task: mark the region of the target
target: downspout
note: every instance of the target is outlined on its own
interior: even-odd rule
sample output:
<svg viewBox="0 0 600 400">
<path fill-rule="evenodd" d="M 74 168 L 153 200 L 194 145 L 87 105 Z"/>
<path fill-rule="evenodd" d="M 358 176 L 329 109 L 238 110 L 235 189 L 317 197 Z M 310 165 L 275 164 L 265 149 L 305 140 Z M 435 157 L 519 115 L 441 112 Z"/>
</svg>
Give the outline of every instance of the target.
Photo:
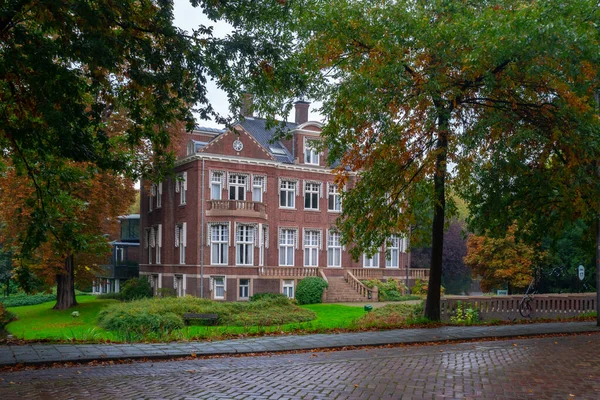
<svg viewBox="0 0 600 400">
<path fill-rule="evenodd" d="M 200 238 L 201 238 L 200 245 L 200 298 L 204 298 L 203 292 L 204 265 L 204 249 L 205 237 L 204 239 L 205 231 L 204 227 L 205 209 L 205 161 L 203 157 L 202 161 L 201 194 L 201 215 Z"/>
</svg>

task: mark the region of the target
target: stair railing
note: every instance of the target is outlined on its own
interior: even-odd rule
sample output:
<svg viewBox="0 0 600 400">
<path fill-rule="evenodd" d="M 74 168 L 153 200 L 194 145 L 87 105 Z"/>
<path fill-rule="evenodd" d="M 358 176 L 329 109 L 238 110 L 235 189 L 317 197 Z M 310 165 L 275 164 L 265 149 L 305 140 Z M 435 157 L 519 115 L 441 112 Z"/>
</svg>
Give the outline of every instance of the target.
<svg viewBox="0 0 600 400">
<path fill-rule="evenodd" d="M 344 278 L 347 283 L 358 293 L 366 299 L 371 300 L 374 302 L 378 302 L 378 288 L 374 287 L 371 289 L 366 286 L 358 279 L 348 270 L 344 270 Z"/>
</svg>

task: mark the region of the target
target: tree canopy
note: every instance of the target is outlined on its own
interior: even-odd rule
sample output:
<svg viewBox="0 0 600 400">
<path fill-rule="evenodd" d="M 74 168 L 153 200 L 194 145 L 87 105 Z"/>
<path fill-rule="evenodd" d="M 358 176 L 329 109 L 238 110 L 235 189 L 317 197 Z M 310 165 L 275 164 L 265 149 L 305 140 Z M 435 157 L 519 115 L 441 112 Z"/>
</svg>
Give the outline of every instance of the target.
<svg viewBox="0 0 600 400">
<path fill-rule="evenodd" d="M 173 25 L 173 0 L 96 0 L 7 0 L 0 3 L 0 149 L 0 176 L 24 184 L 21 191 L 2 190 L 4 204 L 11 201 L 7 194 L 15 194 L 25 213 L 19 221 L 25 224 L 13 239 L 18 257 L 33 257 L 37 248 L 49 245 L 65 259 L 63 275 L 68 276 L 69 256 L 91 249 L 88 234 L 81 229 L 82 217 L 93 200 L 86 201 L 79 196 L 85 186 L 105 185 L 108 191 L 121 189 L 124 177 L 131 179 L 147 176 L 159 179 L 171 169 L 175 158 L 172 149 L 173 127 L 184 121 L 188 129 L 194 126 L 193 107 L 202 118 L 212 116 L 223 122 L 227 120 L 215 114 L 208 99 L 205 84 L 209 77 L 219 77 L 224 83 L 227 79 L 221 68 L 232 60 L 228 48 L 235 48 L 236 57 L 247 57 L 250 63 L 256 55 L 273 47 L 267 42 L 250 41 L 234 36 L 224 39 L 215 39 L 209 26 L 200 26 L 192 32 L 185 32 Z M 193 5 L 202 9 L 214 20 L 226 18 L 236 24 L 260 21 L 275 4 L 245 1 L 190 0 Z M 110 177 L 113 187 L 103 180 Z M 230 98 L 237 96 L 230 87 Z M 117 214 L 103 215 L 114 218 Z"/>
<path fill-rule="evenodd" d="M 423 207 L 433 208 L 431 273 L 425 315 L 438 320 L 447 185 L 460 185 L 481 225 L 491 224 L 510 206 L 511 218 L 522 212 L 522 221 L 536 219 L 536 205 L 550 201 L 546 208 L 562 218 L 575 206 L 578 214 L 589 214 L 596 206 L 589 200 L 600 196 L 598 178 L 591 172 L 592 161 L 600 157 L 600 147 L 594 97 L 598 84 L 600 10 L 592 0 L 497 1 L 343 0 L 286 1 L 291 10 L 266 30 L 260 24 L 247 31 L 255 36 L 291 31 L 295 34 L 278 35 L 272 42 L 292 37 L 286 54 L 265 58 L 256 69 L 233 66 L 228 76 L 258 96 L 257 109 L 271 115 L 274 109 L 287 111 L 294 98 L 307 97 L 322 101 L 326 124 L 322 133 L 330 161 L 339 160 L 338 181 L 342 185 L 352 171 L 359 175 L 358 184 L 344 196 L 343 214 L 338 222 L 344 242 L 356 244 L 355 254 L 380 247 L 388 235 L 408 230 Z M 507 219 L 493 224 L 506 230 L 515 219 Z"/>
</svg>

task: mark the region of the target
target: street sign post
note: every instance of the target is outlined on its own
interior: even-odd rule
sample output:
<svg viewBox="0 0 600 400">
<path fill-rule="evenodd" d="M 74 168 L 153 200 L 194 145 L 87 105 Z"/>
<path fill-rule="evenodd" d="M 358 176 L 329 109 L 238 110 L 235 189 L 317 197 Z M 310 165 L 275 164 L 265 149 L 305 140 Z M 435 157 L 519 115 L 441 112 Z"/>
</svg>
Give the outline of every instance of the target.
<svg viewBox="0 0 600 400">
<path fill-rule="evenodd" d="M 578 276 L 580 281 L 582 281 L 583 280 L 585 275 L 584 274 L 585 269 L 583 265 L 580 265 L 578 268 Z"/>
</svg>

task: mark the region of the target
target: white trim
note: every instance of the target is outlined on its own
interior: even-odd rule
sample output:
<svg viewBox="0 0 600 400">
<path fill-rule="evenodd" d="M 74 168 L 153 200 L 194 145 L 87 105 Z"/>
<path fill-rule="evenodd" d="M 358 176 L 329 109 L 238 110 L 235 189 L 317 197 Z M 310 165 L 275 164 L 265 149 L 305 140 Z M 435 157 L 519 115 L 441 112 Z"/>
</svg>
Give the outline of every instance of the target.
<svg viewBox="0 0 600 400">
<path fill-rule="evenodd" d="M 224 156 L 216 154 L 202 153 L 187 157 L 175 162 L 175 166 L 178 167 L 191 162 L 200 160 L 219 161 L 217 162 L 251 165 L 267 166 L 276 168 L 277 169 L 325 174 L 330 175 L 334 175 L 333 170 L 325 167 L 314 167 L 304 164 L 286 164 L 274 161 L 261 160 L 252 158 L 229 156 Z M 348 175 L 356 176 L 359 174 L 353 171 L 347 171 Z"/>
</svg>

